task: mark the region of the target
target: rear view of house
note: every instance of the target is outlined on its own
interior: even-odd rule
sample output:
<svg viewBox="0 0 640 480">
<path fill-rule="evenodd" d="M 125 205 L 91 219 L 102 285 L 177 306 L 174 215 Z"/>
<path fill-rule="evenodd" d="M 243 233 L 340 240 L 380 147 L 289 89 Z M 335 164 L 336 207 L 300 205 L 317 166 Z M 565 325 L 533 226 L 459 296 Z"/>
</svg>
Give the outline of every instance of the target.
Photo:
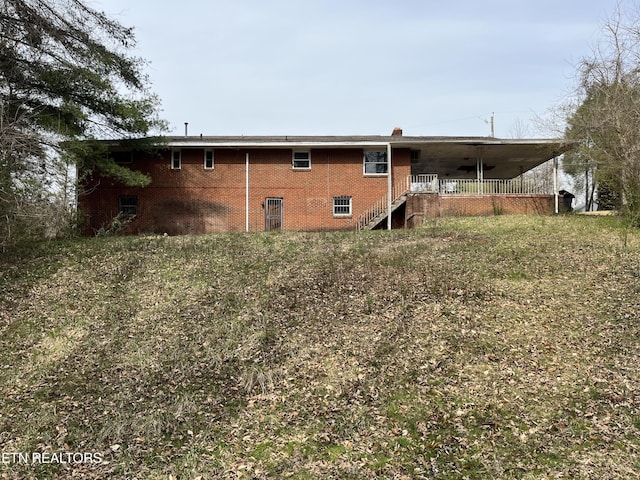
<svg viewBox="0 0 640 480">
<path fill-rule="evenodd" d="M 150 232 L 176 234 L 243 231 L 320 230 L 341 230 L 412 226 L 420 223 L 425 216 L 452 215 L 482 215 L 498 213 L 552 213 L 557 199 L 552 187 L 527 184 L 520 174 L 561 154 L 567 148 L 560 140 L 502 140 L 490 137 L 406 137 L 396 128 L 391 136 L 231 137 L 207 137 L 197 136 L 169 137 L 157 155 L 127 150 L 115 142 L 109 144 L 110 154 L 117 163 L 150 175 L 151 184 L 143 188 L 126 187 L 106 178 L 90 177 L 78 204 L 86 217 L 88 233 L 106 226 L 116 217 L 126 219 L 128 233 Z"/>
</svg>

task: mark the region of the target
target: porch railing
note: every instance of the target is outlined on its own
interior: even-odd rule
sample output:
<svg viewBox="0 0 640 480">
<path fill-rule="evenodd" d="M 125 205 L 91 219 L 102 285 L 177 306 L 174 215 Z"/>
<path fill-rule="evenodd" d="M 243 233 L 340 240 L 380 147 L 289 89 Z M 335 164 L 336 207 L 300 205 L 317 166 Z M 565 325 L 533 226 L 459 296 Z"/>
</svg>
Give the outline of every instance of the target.
<svg viewBox="0 0 640 480">
<path fill-rule="evenodd" d="M 547 182 L 542 182 L 529 179 L 487 179 L 483 180 L 469 179 L 459 179 L 449 178 L 443 179 L 434 174 L 428 175 L 414 175 L 410 176 L 410 188 L 407 192 L 416 193 L 432 193 L 470 195 L 483 194 L 487 195 L 496 194 L 553 194 L 553 186 Z"/>
<path fill-rule="evenodd" d="M 487 179 L 483 180 L 469 179 L 439 179 L 438 193 L 442 194 L 475 195 L 518 194 L 523 195 L 548 194 L 553 194 L 553 187 L 543 182 L 536 181 L 531 179 Z"/>
<path fill-rule="evenodd" d="M 410 185 L 410 193 L 438 193 L 439 186 L 438 183 L 438 176 L 435 174 L 421 174 L 419 175 L 412 175 L 409 177 Z"/>
<path fill-rule="evenodd" d="M 437 174 L 409 175 L 394 185 L 392 191 L 392 206 L 397 206 L 398 199 L 409 193 L 433 193 L 449 195 L 507 195 L 511 194 L 520 195 L 553 194 L 553 186 L 548 184 L 550 182 L 542 182 L 524 178 L 510 179 L 487 179 L 483 180 L 471 179 L 438 178 Z M 387 194 L 383 194 L 382 198 L 360 215 L 355 225 L 359 231 L 371 223 L 374 219 L 386 217 L 388 206 Z"/>
</svg>

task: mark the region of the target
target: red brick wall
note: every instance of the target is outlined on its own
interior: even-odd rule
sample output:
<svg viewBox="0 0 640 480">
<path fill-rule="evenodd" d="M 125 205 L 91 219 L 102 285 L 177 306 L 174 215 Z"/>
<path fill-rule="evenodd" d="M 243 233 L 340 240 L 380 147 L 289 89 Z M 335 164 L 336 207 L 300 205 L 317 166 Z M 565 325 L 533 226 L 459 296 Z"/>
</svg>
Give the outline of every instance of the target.
<svg viewBox="0 0 640 480">
<path fill-rule="evenodd" d="M 482 216 L 508 214 L 534 214 L 539 215 L 550 214 L 554 213 L 554 197 L 550 195 L 448 195 L 426 194 L 414 194 L 408 196 L 406 208 L 406 227 L 411 228 L 420 225 L 424 217 L 451 216 Z"/>
<path fill-rule="evenodd" d="M 443 216 L 452 216 L 456 215 L 467 216 L 480 216 L 510 214 L 552 214 L 554 211 L 554 200 L 552 195 L 472 195 L 468 196 L 454 195 L 442 195 L 440 201 L 441 209 L 440 214 Z"/>
<path fill-rule="evenodd" d="M 265 227 L 264 201 L 268 197 L 283 198 L 283 229 L 288 230 L 323 230 L 354 229 L 357 217 L 387 192 L 387 176 L 364 176 L 362 149 L 311 149 L 311 170 L 292 170 L 292 149 L 259 149 L 251 150 L 215 149 L 214 154 L 214 170 L 204 170 L 204 148 L 181 150 L 181 170 L 170 170 L 170 151 L 157 158 L 137 155 L 130 167 L 151 175 L 152 183 L 144 188 L 131 188 L 122 186 L 105 179 L 96 178 L 91 186 L 99 183 L 91 193 L 80 197 L 80 209 L 88 218 L 87 232 L 91 233 L 110 222 L 118 213 L 118 198 L 122 195 L 136 195 L 138 199 L 138 215 L 127 227 L 130 233 L 149 232 L 175 234 L 244 231 L 246 194 L 245 177 L 245 154 L 249 153 L 249 231 L 263 231 Z M 394 183 L 410 174 L 410 150 L 394 148 L 392 162 Z M 333 217 L 333 196 L 352 196 L 352 215 L 347 218 Z"/>
</svg>

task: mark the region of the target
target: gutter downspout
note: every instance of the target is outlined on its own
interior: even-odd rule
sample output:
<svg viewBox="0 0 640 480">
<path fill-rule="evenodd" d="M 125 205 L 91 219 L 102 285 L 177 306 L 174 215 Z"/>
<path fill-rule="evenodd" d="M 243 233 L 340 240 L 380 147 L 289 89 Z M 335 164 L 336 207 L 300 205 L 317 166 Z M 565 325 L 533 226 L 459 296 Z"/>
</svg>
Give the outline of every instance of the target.
<svg viewBox="0 0 640 480">
<path fill-rule="evenodd" d="M 558 158 L 554 156 L 553 163 L 553 179 L 554 201 L 554 210 L 555 214 L 559 214 L 559 205 L 558 182 Z"/>
<path fill-rule="evenodd" d="M 246 188 L 245 197 L 245 231 L 249 233 L 249 154 L 247 151 L 245 154 L 245 190 Z"/>
<path fill-rule="evenodd" d="M 387 179 L 387 185 L 388 192 L 387 194 L 388 200 L 387 211 L 388 209 L 387 222 L 387 230 L 392 230 L 392 205 L 393 201 L 392 172 L 392 150 L 390 142 L 387 146 L 388 172 Z"/>
</svg>

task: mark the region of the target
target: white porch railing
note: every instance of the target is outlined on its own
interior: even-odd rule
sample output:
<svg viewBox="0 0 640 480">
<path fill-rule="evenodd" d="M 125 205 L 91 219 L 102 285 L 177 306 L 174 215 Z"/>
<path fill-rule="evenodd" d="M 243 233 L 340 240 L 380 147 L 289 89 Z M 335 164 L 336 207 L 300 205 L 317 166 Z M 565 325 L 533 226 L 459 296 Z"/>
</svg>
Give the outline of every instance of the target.
<svg viewBox="0 0 640 480">
<path fill-rule="evenodd" d="M 487 179 L 483 180 L 469 179 L 455 179 L 451 178 L 441 179 L 435 174 L 409 175 L 394 185 L 392 192 L 392 201 L 393 207 L 397 206 L 397 201 L 403 196 L 409 193 L 433 193 L 449 195 L 531 195 L 542 194 L 549 195 L 553 194 L 553 187 L 547 183 L 524 178 L 510 179 Z M 381 219 L 386 217 L 388 210 L 388 197 L 386 193 L 381 199 L 376 202 L 368 209 L 360 215 L 356 223 L 357 230 L 361 230 L 377 218 Z"/>
<path fill-rule="evenodd" d="M 438 176 L 435 174 L 423 174 L 419 175 L 410 175 L 410 193 L 438 193 Z"/>
<path fill-rule="evenodd" d="M 439 184 L 438 193 L 443 194 L 474 195 L 485 195 L 508 194 L 524 195 L 547 194 L 553 194 L 553 188 L 542 182 L 538 182 L 530 179 L 487 179 L 483 180 L 469 179 L 444 179 L 439 180 Z"/>
</svg>

